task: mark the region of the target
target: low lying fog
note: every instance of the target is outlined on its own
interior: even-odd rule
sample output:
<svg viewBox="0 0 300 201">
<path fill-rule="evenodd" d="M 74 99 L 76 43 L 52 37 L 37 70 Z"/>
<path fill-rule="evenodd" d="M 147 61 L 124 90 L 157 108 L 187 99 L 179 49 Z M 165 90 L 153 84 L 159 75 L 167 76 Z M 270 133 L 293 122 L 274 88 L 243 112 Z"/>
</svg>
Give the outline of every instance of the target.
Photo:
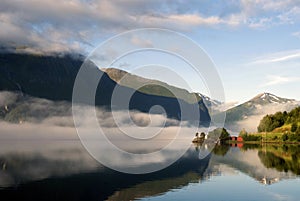
<svg viewBox="0 0 300 201">
<path fill-rule="evenodd" d="M 176 120 L 167 118 L 163 115 L 155 114 L 147 114 L 135 111 L 114 111 L 114 118 L 111 113 L 102 108 L 97 108 L 96 113 L 98 125 L 93 125 L 94 120 L 92 116 L 93 108 L 88 106 L 76 106 L 76 113 L 80 115 L 80 121 L 77 126 L 77 130 L 83 131 L 84 137 L 80 136 L 83 141 L 90 141 L 96 147 L 95 151 L 100 154 L 92 157 L 83 146 L 80 141 L 75 128 L 72 113 L 72 107 L 70 103 L 62 101 L 56 102 L 43 99 L 28 97 L 24 97 L 20 94 L 8 92 L 0 92 L 0 114 L 5 114 L 0 117 L 0 186 L 10 186 L 22 182 L 41 179 L 53 176 L 59 176 L 73 174 L 80 172 L 97 170 L 103 166 L 94 159 L 105 154 L 105 156 L 111 165 L 129 167 L 145 167 L 150 164 L 160 164 L 169 163 L 180 155 L 179 150 L 185 150 L 190 147 L 193 138 L 196 132 L 207 131 L 208 128 L 201 129 L 191 126 L 186 122 L 180 122 Z M 106 138 L 116 147 L 124 151 L 124 155 L 116 152 L 107 147 L 108 143 L 103 143 Z M 125 157 L 126 152 L 144 154 L 143 158 Z M 93 138 L 98 131 L 99 124 L 106 137 L 100 135 L 96 140 Z M 165 147 L 169 147 L 166 150 L 155 155 L 149 156 L 145 154 L 159 151 Z M 133 139 L 141 137 L 147 139 Z M 178 142 L 178 135 L 180 139 L 180 143 Z"/>
</svg>

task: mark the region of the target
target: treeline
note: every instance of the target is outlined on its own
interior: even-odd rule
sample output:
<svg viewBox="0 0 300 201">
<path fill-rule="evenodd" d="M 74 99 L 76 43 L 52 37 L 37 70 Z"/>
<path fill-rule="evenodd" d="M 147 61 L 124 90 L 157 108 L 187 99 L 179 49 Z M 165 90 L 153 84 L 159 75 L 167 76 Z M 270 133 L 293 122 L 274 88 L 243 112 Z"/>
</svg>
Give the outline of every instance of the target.
<svg viewBox="0 0 300 201">
<path fill-rule="evenodd" d="M 226 129 L 224 128 L 218 128 L 214 129 L 215 130 L 209 132 L 208 135 L 209 138 L 216 139 L 227 140 L 230 135 Z"/>
<path fill-rule="evenodd" d="M 262 139 L 261 135 L 256 135 L 248 134 L 248 132 L 244 129 L 239 133 L 239 137 L 240 135 L 243 139 L 243 141 L 261 141 Z"/>
<path fill-rule="evenodd" d="M 274 129 L 282 126 L 286 124 L 292 124 L 292 126 L 291 131 L 296 133 L 299 134 L 300 134 L 300 126 L 298 126 L 298 122 L 300 122 L 300 107 L 298 107 L 289 112 L 283 111 L 285 112 L 278 112 L 274 114 L 264 116 L 259 125 L 257 129 L 258 129 L 258 132 L 270 132 L 274 130 Z"/>
<path fill-rule="evenodd" d="M 261 141 L 262 139 L 262 137 L 258 135 L 243 134 L 241 135 L 240 135 L 243 139 L 245 141 Z"/>
</svg>

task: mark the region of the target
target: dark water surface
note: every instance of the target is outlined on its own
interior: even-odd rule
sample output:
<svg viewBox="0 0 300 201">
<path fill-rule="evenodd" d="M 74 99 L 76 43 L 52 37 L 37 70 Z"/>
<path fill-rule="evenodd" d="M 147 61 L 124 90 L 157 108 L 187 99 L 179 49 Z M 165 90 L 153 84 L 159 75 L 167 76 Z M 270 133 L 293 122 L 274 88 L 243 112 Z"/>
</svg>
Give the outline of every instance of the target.
<svg viewBox="0 0 300 201">
<path fill-rule="evenodd" d="M 176 162 L 167 168 L 157 172 L 140 175 L 125 174 L 104 167 L 97 162 L 85 151 L 80 142 L 76 140 L 42 141 L 38 142 L 26 141 L 8 141 L 0 141 L 0 200 L 41 200 L 161 200 L 265 200 L 299 200 L 300 194 L 299 188 L 300 184 L 300 146 L 294 145 L 283 145 L 278 146 L 272 145 L 245 145 L 241 147 L 231 146 L 219 146 L 203 159 L 199 159 L 200 148 L 193 144 L 185 155 Z"/>
</svg>

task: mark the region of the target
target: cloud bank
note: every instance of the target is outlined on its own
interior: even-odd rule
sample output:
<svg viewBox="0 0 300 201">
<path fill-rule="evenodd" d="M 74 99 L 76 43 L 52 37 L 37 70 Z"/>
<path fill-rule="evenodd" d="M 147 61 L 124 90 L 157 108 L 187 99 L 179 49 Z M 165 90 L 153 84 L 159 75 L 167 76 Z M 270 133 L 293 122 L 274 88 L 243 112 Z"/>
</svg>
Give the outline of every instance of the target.
<svg viewBox="0 0 300 201">
<path fill-rule="evenodd" d="M 0 17 L 0 40 L 1 48 L 6 50 L 42 54 L 57 52 L 61 53 L 66 52 L 74 52 L 84 53 L 92 48 L 97 44 L 113 34 L 132 29 L 150 27 L 166 28 L 181 31 L 189 31 L 201 26 L 216 27 L 224 26 L 229 27 L 243 26 L 253 28 L 266 28 L 272 26 L 285 24 L 292 24 L 300 19 L 300 7 L 298 1 L 286 0 L 273 1 L 269 0 L 257 0 L 254 2 L 245 0 L 235 1 L 228 1 L 222 0 L 217 2 L 199 1 L 194 0 L 184 1 L 176 0 L 172 1 L 166 0 L 139 1 L 135 0 L 67 0 L 59 1 L 47 0 L 43 1 L 31 0 L 22 1 L 18 0 L 1 0 Z"/>
<path fill-rule="evenodd" d="M 80 139 L 94 144 L 102 160 L 107 160 L 115 167 L 128 168 L 132 168 L 132 164 L 135 164 L 134 168 L 140 168 L 144 169 L 154 164 L 162 165 L 171 163 L 176 160 L 179 153 L 185 153 L 186 149 L 190 147 L 192 138 L 194 137 L 196 128 L 183 124 L 181 126 L 177 120 L 169 119 L 163 115 L 155 114 L 147 114 L 136 111 L 114 111 L 118 117 L 116 121 L 110 112 L 102 108 L 96 108 L 96 114 L 98 122 L 106 136 L 104 139 L 101 135 L 97 135 L 99 131 L 97 125 L 93 125 L 92 107 L 83 105 L 77 105 L 76 109 L 80 110 L 80 121 L 75 130 L 71 108 L 71 103 L 65 102 L 55 102 L 43 99 L 24 96 L 18 93 L 6 92 L 0 92 L 0 112 L 2 120 L 0 120 L 0 186 L 9 186 L 28 181 L 42 179 L 55 176 L 63 176 L 88 171 L 97 171 L 104 166 L 94 160 L 92 156 L 85 150 L 81 143 Z M 137 154 L 144 154 L 139 159 L 117 153 L 114 149 L 120 149 L 125 152 Z M 23 122 L 10 123 L 6 117 L 10 115 L 11 118 L 21 118 Z M 77 133 L 78 129 L 84 130 L 87 135 L 78 137 Z M 151 136 L 149 140 L 133 139 L 142 135 L 146 137 Z M 173 146 L 169 146 L 162 152 L 158 151 L 170 144 L 172 141 L 176 141 Z M 113 150 L 107 146 L 107 139 L 115 146 Z M 179 131 L 183 134 L 179 140 L 175 140 Z M 158 154 L 148 156 L 147 153 L 158 152 Z M 89 138 L 96 135 L 97 139 Z"/>
</svg>

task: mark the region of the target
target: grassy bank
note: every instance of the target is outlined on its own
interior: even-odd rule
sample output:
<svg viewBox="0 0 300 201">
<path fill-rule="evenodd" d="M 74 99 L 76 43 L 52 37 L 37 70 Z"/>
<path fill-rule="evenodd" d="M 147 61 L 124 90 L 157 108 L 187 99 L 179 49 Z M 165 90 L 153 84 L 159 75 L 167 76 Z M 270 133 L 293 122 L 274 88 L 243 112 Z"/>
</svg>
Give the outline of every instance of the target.
<svg viewBox="0 0 300 201">
<path fill-rule="evenodd" d="M 285 131 L 287 132 L 270 132 L 254 133 L 250 133 L 246 135 L 243 135 L 244 141 L 244 143 L 255 144 L 267 143 L 272 144 L 300 144 L 300 135 Z"/>
</svg>

